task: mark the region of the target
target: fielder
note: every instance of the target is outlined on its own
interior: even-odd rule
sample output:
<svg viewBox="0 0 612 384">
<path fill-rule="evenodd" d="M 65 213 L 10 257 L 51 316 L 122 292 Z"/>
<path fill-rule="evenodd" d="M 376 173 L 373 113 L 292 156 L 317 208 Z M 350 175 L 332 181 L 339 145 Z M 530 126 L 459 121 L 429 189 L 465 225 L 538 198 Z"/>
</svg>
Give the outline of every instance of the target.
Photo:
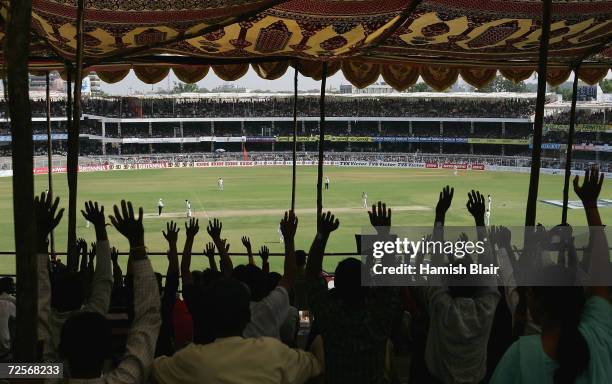
<svg viewBox="0 0 612 384">
<path fill-rule="evenodd" d="M 366 192 L 362 192 L 362 208 L 366 208 L 368 207 L 367 200 L 368 197 Z"/>
<path fill-rule="evenodd" d="M 161 216 L 163 208 L 164 208 L 164 204 L 162 199 L 161 197 L 158 201 L 158 216 Z"/>
<path fill-rule="evenodd" d="M 191 204 L 189 200 L 185 200 L 186 212 L 187 219 L 192 217 L 192 211 Z"/>
<path fill-rule="evenodd" d="M 224 189 L 224 182 L 222 178 L 220 178 L 222 177 L 218 178 L 218 189 L 221 191 L 225 190 Z"/>
</svg>

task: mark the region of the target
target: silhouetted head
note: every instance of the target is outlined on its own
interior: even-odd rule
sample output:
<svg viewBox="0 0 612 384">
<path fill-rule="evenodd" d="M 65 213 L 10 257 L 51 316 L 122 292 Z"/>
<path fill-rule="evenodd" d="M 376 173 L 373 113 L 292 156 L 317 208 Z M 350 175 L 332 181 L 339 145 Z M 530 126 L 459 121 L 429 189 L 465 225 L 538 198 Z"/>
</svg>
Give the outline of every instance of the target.
<svg viewBox="0 0 612 384">
<path fill-rule="evenodd" d="M 53 273 L 50 280 L 52 289 L 51 296 L 51 306 L 59 312 L 66 312 L 80 309 L 83 304 L 85 297 L 84 283 L 83 278 L 79 273 L 65 271 L 63 272 Z"/>
<path fill-rule="evenodd" d="M 298 268 L 302 268 L 306 265 L 307 257 L 307 253 L 303 250 L 296 250 L 295 252 L 296 264 Z"/>
<path fill-rule="evenodd" d="M 558 384 L 575 382 L 576 378 L 586 370 L 590 359 L 590 354 L 587 343 L 578 328 L 581 318 L 585 303 L 585 295 L 583 287 L 575 286 L 575 271 L 558 265 L 553 265 L 541 269 L 537 274 L 542 277 L 537 281 L 552 281 L 561 286 L 536 286 L 528 289 L 528 307 L 535 322 L 542 325 L 543 329 L 559 329 L 559 338 L 556 353 L 556 359 L 559 365 L 554 375 L 554 382 Z"/>
<path fill-rule="evenodd" d="M 211 335 L 213 340 L 218 338 L 234 336 L 241 336 L 246 326 L 250 321 L 251 317 L 250 306 L 250 299 L 247 287 L 241 282 L 232 278 L 215 280 L 206 291 L 205 289 L 202 299 L 202 306 L 203 310 L 199 321 L 194 321 L 194 327 L 209 327 L 205 332 Z"/>
<path fill-rule="evenodd" d="M 281 279 L 282 279 L 282 275 L 280 273 L 276 272 L 271 272 L 266 275 L 267 282 L 267 287 L 268 293 L 275 289 L 278 285 Z"/>
<path fill-rule="evenodd" d="M 335 292 L 341 300 L 350 306 L 359 307 L 364 304 L 366 289 L 361 284 L 361 271 L 362 265 L 361 261 L 355 258 L 348 258 L 338 263 L 335 272 L 334 282 Z"/>
<path fill-rule="evenodd" d="M 252 264 L 240 265 L 235 268 L 231 276 L 247 285 L 250 292 L 251 301 L 259 301 L 265 297 L 269 293 L 267 275 L 258 267 Z"/>
<path fill-rule="evenodd" d="M 223 277 L 223 274 L 219 271 L 208 268 L 201 273 L 201 277 L 200 284 L 205 287 L 208 286 L 214 281 L 218 279 Z M 194 276 L 194 284 L 195 282 L 195 275 Z M 194 273 L 195 274 L 195 270 Z"/>
<path fill-rule="evenodd" d="M 13 294 L 15 292 L 15 288 L 13 279 L 10 277 L 5 277 L 0 279 L 0 294 L 5 293 L 9 294 Z"/>
<path fill-rule="evenodd" d="M 95 378 L 101 375 L 105 358 L 108 356 L 111 350 L 111 328 L 106 318 L 97 312 L 79 312 L 68 319 L 64 324 L 62 328 L 59 349 L 60 356 L 68 362 L 72 378 Z"/>
<path fill-rule="evenodd" d="M 479 278 L 471 274 L 455 274 L 457 275 L 444 276 L 449 290 L 449 295 L 454 298 L 460 298 L 458 297 L 469 298 L 474 297 L 474 295 L 483 288 L 475 283 Z M 463 265 L 466 270 L 469 270 L 472 263 L 471 259 L 468 256 L 460 258 L 456 258 L 454 263 L 449 263 L 455 266 L 459 265 Z"/>
</svg>

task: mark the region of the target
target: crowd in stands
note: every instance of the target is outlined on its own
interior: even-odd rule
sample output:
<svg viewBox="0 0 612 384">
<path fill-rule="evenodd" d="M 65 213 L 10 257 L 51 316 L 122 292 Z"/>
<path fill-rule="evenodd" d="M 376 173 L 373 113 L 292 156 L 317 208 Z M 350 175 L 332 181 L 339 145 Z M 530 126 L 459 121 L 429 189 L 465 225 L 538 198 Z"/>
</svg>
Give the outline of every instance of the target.
<svg viewBox="0 0 612 384">
<path fill-rule="evenodd" d="M 576 118 L 575 122 L 578 124 L 597 124 L 601 125 L 606 124 L 612 124 L 612 109 L 607 109 L 604 111 L 596 111 L 580 109 L 576 109 Z M 544 122 L 550 124 L 569 125 L 570 119 L 570 113 L 569 109 L 564 111 L 549 114 L 544 117 Z"/>
<path fill-rule="evenodd" d="M 170 117 L 290 117 L 293 113 L 293 103 L 291 97 L 280 97 L 254 98 L 241 97 L 233 99 L 213 98 L 200 98 L 196 99 L 165 97 L 156 98 L 118 97 L 92 97 L 83 99 L 83 113 L 100 116 L 129 118 L 150 117 L 159 118 Z M 351 97 L 328 95 L 326 102 L 326 116 L 331 116 L 434 117 L 444 116 L 461 117 L 529 117 L 534 113 L 535 99 L 512 98 L 488 99 L 405 98 L 399 97 Z M 319 116 L 318 98 L 303 96 L 298 99 L 298 112 L 300 116 Z M 32 100 L 32 108 L 33 116 L 40 117 L 45 116 L 45 100 Z M 55 100 L 52 104 L 52 116 L 62 116 L 65 112 L 65 102 Z"/>
<path fill-rule="evenodd" d="M 539 249 L 548 246 L 548 238 L 558 230 L 538 227 L 535 246 L 520 252 L 512 246 L 511 232 L 506 227 L 486 227 L 486 197 L 473 189 L 467 196 L 467 211 L 473 220 L 478 238 L 487 244 L 482 257 L 497 265 L 531 263 L 536 277 L 554 277 L 564 285 L 521 287 L 511 267 L 482 285 L 470 285 L 460 278 L 436 281 L 403 287 L 362 286 L 362 270 L 369 271 L 376 264 L 387 265 L 392 259 L 346 258 L 336 265 L 331 290 L 322 268 L 327 243 L 341 224 L 331 211 L 318 216 L 316 233 L 309 251 L 295 249 L 294 237 L 301 226 L 293 210 L 285 213 L 278 224 L 284 240 L 283 274 L 270 271 L 268 247 L 262 246 L 256 262 L 254 248 L 248 236 L 241 239 L 249 258 L 246 264 L 234 265 L 221 221 L 212 218 L 203 232 L 197 219 L 191 217 L 183 227 L 171 221 L 162 234 L 167 242 L 167 266 L 165 282 L 155 274 L 147 254 L 147 239 L 156 234 L 145 233 L 142 210 L 123 200 L 110 211 L 96 202 L 86 202 L 82 214 L 95 228 L 96 242 L 90 246 L 82 239 L 77 242 L 78 251 L 63 261 L 48 254 L 48 236 L 64 216 L 58 200 L 44 193 L 34 199 L 38 258 L 38 328 L 44 362 L 63 362 L 66 383 L 213 383 L 236 384 L 324 382 L 330 384 L 368 384 L 401 383 L 398 372 L 405 367 L 411 383 L 608 383 L 612 373 L 612 309 L 609 285 L 610 258 L 597 203 L 604 177 L 594 167 L 585 174 L 582 185 L 576 176 L 573 189 L 582 202 L 590 229 L 589 262 L 577 259 L 571 241 L 558 253 L 568 256 L 545 263 Z M 0 279 L 0 335 L 3 361 L 10 363 L 13 337 L 10 324 L 16 321 L 12 282 Z M 443 241 L 446 213 L 456 202 L 453 189 L 446 185 L 440 193 L 430 240 Z M 417 268 L 426 262 L 434 266 L 469 265 L 476 260 L 453 253 L 420 252 L 409 262 Z M 391 239 L 392 210 L 380 201 L 367 213 L 379 239 Z M 128 270 L 123 271 L 118 262 L 118 251 L 109 243 L 107 231 L 112 228 L 129 240 Z M 301 344 L 297 338 L 301 310 L 312 315 L 307 342 Z M 204 248 L 210 267 L 195 271 L 191 265 L 193 247 Z M 577 262 L 588 271 L 590 280 L 577 280 Z M 407 354 L 409 367 L 394 366 L 400 354 Z M 184 241 L 179 259 L 179 241 Z"/>
</svg>

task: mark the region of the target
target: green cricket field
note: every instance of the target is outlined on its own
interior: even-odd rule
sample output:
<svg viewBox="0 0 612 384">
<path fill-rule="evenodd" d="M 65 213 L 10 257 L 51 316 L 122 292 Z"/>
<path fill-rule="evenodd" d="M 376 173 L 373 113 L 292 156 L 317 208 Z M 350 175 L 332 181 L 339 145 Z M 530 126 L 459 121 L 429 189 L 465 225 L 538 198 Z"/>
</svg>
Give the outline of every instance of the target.
<svg viewBox="0 0 612 384">
<path fill-rule="evenodd" d="M 104 205 L 106 215 L 111 214 L 113 205 L 124 199 L 144 208 L 145 242 L 151 252 L 165 252 L 166 244 L 161 232 L 168 220 L 176 220 L 182 227 L 186 217 L 185 199 L 191 201 L 194 216 L 200 219 L 200 228 L 193 251 L 200 253 L 210 239 L 205 228 L 209 218 L 218 217 L 223 223 L 222 237 L 227 237 L 231 245 L 230 252 L 245 252 L 240 240 L 243 235 L 250 236 L 255 251 L 262 245 L 267 245 L 272 253 L 284 250 L 277 231 L 283 212 L 291 206 L 291 167 L 255 167 L 250 168 L 196 168 L 80 173 L 78 183 L 78 203 L 80 208 L 86 200 L 97 201 Z M 446 219 L 446 225 L 473 225 L 473 220 L 465 207 L 468 191 L 475 189 L 492 196 L 491 223 L 496 225 L 519 226 L 524 224 L 529 177 L 527 173 L 475 171 L 459 171 L 456 176 L 452 170 L 326 167 L 324 174 L 330 178 L 330 190 L 324 190 L 323 199 L 324 209 L 336 214 L 340 221 L 340 228 L 332 234 L 327 248 L 328 252 L 356 252 L 355 234 L 369 224 L 367 212 L 362 206 L 362 192 L 367 192 L 369 205 L 380 200 L 393 209 L 393 226 L 424 226 L 433 224 L 435 207 L 440 189 L 447 184 L 455 188 L 454 200 Z M 307 250 L 315 234 L 316 168 L 303 166 L 297 169 L 296 212 L 299 219 L 296 248 Z M 11 178 L 1 178 L 0 183 L 0 224 L 3 229 L 0 233 L 0 251 L 13 251 L 14 244 Z M 563 176 L 540 175 L 539 200 L 562 200 Z M 538 201 L 537 221 L 547 226 L 560 224 L 561 208 Z M 65 174 L 54 174 L 54 195 L 61 197 L 61 207 L 67 207 L 68 192 Z M 66 251 L 67 214 L 54 232 L 55 250 Z M 77 218 L 77 234 L 90 242 L 96 239 L 93 227 L 88 228 L 79 211 Z M 109 225 L 109 241 L 121 251 L 128 251 L 127 241 Z M 15 273 L 14 255 L 3 255 L 0 260 L 0 274 Z M 571 225 L 587 225 L 582 209 L 569 210 L 568 220 Z M 151 257 L 156 270 L 163 273 L 168 265 L 164 255 Z M 47 190 L 47 175 L 35 176 L 36 191 Z M 612 198 L 612 185 L 606 180 L 600 198 Z M 282 270 L 282 257 L 270 257 L 272 270 Z M 194 256 L 192 264 L 195 269 L 205 267 L 205 257 Z M 604 208 L 601 213 L 604 223 L 612 222 L 612 209 Z M 339 258 L 327 256 L 324 268 L 332 270 Z M 165 205 L 162 216 L 157 215 L 157 202 L 161 197 Z M 217 180 L 221 176 L 224 180 L 224 191 L 218 189 Z M 179 234 L 179 252 L 184 238 L 184 228 Z M 570 200 L 579 200 L 571 189 Z"/>
</svg>

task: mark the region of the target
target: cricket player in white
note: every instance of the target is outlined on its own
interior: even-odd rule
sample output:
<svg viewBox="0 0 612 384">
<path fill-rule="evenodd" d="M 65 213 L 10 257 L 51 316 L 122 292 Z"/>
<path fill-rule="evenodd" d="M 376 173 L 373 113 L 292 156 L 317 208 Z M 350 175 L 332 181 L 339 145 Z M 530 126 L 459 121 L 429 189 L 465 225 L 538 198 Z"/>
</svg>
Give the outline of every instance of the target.
<svg viewBox="0 0 612 384">
<path fill-rule="evenodd" d="M 223 191 L 224 189 L 224 182 L 222 178 L 218 178 L 218 187 L 220 191 Z"/>
<path fill-rule="evenodd" d="M 329 187 L 330 181 L 329 177 L 326 176 L 325 179 L 325 189 L 328 190 L 329 190 Z"/>
<path fill-rule="evenodd" d="M 191 204 L 189 200 L 185 200 L 186 210 L 187 219 L 192 217 L 192 213 Z"/>
<path fill-rule="evenodd" d="M 362 199 L 363 201 L 362 208 L 366 208 L 368 207 L 367 200 L 368 197 L 366 192 L 362 192 Z"/>
<path fill-rule="evenodd" d="M 485 214 L 486 218 L 486 225 L 488 226 L 490 225 L 491 207 L 491 196 L 489 193 L 488 198 L 488 205 L 487 210 Z"/>
<path fill-rule="evenodd" d="M 162 198 L 161 197 L 158 201 L 158 216 L 161 216 L 164 205 Z"/>
<path fill-rule="evenodd" d="M 281 243 L 285 242 L 284 241 L 284 237 L 281 229 L 281 225 L 279 223 L 278 231 L 280 242 Z"/>
</svg>

